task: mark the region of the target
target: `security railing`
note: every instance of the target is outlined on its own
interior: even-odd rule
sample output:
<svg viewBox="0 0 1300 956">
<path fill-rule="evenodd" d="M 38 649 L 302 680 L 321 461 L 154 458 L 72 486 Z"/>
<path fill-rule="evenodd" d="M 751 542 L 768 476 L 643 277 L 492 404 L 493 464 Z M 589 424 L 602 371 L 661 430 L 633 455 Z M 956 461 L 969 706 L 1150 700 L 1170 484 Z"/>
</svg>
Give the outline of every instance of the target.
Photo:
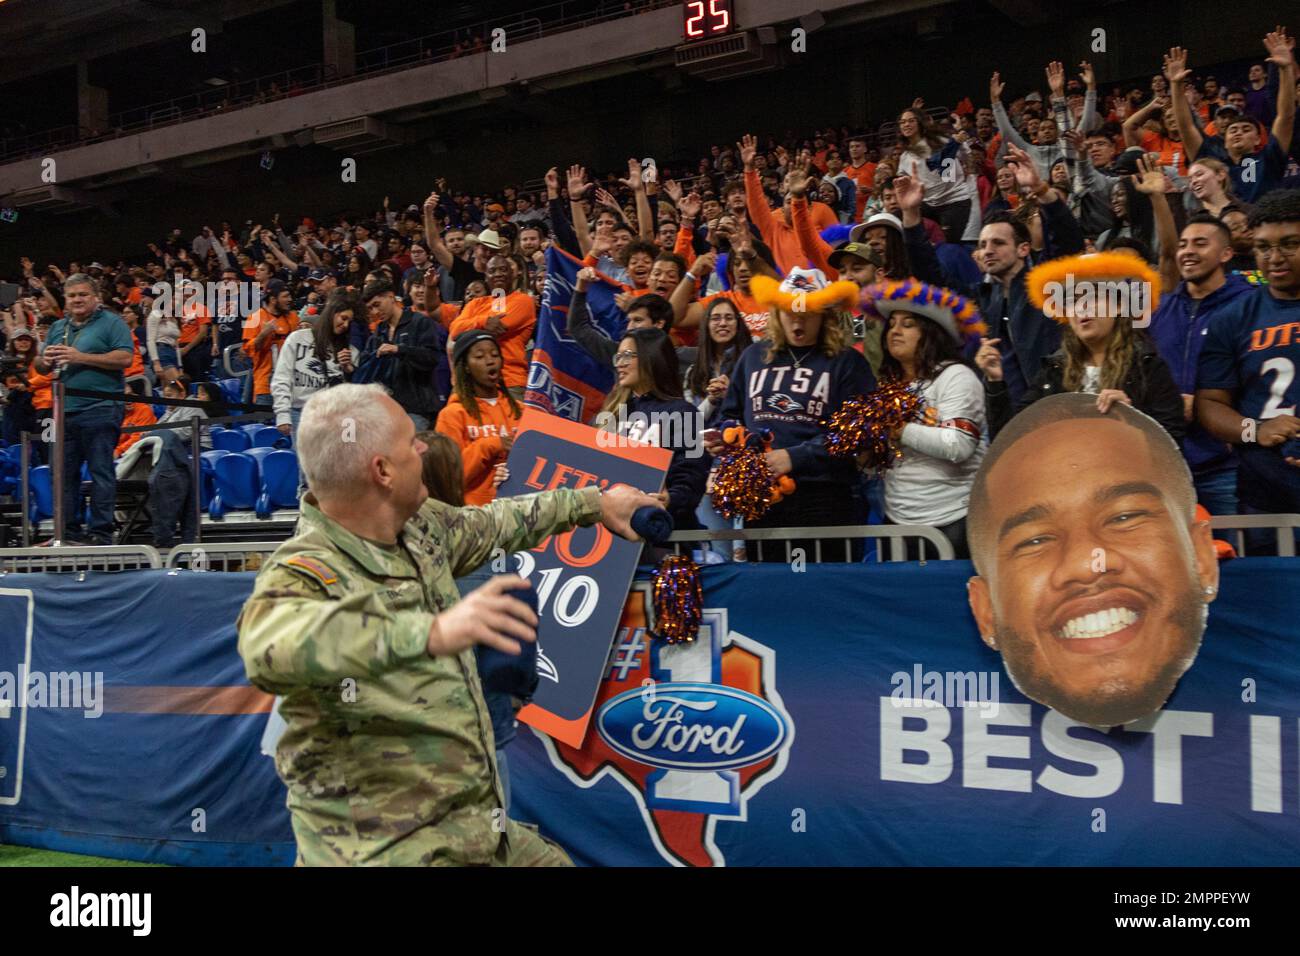
<svg viewBox="0 0 1300 956">
<path fill-rule="evenodd" d="M 118 545 L 114 546 L 73 546 L 0 549 L 0 574 L 15 572 L 40 573 L 117 572 L 158 569 L 163 566 L 161 556 L 154 547 L 143 545 Z"/>
<path fill-rule="evenodd" d="M 1214 516 L 1210 519 L 1211 529 L 1233 531 L 1234 545 L 1238 555 L 1247 555 L 1246 538 L 1245 531 L 1249 529 L 1260 530 L 1274 529 L 1276 537 L 1277 556 L 1288 557 L 1296 557 L 1296 529 L 1300 529 L 1300 515 L 1284 514 L 1272 514 L 1268 515 L 1248 515 Z"/>
<path fill-rule="evenodd" d="M 173 547 L 165 557 L 165 568 L 197 571 L 257 571 L 265 559 L 281 546 L 282 541 L 250 541 L 233 543 L 189 544 Z"/>
<path fill-rule="evenodd" d="M 691 546 L 686 550 L 697 550 L 712 541 L 754 543 L 757 560 L 761 562 L 783 545 L 785 561 L 795 560 L 794 549 L 802 542 L 810 542 L 813 547 L 812 554 L 802 554 L 803 559 L 811 563 L 853 560 L 853 544 L 870 539 L 889 542 L 889 557 L 885 556 L 884 547 L 877 547 L 876 562 L 906 561 L 908 539 L 931 544 L 940 560 L 954 560 L 955 553 L 951 543 L 942 533 L 933 527 L 910 525 L 853 525 L 848 526 L 727 530 L 682 531 L 672 534 L 668 542 L 676 554 L 682 554 L 685 546 Z M 823 557 L 823 542 L 831 556 Z"/>
</svg>

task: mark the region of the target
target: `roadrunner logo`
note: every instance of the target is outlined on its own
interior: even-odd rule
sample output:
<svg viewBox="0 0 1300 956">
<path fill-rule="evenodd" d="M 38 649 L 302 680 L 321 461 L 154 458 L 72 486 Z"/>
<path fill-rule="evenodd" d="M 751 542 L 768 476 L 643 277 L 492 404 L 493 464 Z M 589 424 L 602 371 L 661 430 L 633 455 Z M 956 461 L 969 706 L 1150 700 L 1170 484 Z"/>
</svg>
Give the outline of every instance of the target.
<svg viewBox="0 0 1300 956">
<path fill-rule="evenodd" d="M 631 591 L 595 706 L 593 723 L 581 750 L 565 746 L 538 732 L 553 766 L 578 787 L 591 788 L 608 776 L 618 782 L 636 803 L 655 849 L 667 862 L 679 866 L 721 866 L 727 861 L 714 840 L 718 821 L 734 826 L 746 823 L 748 802 L 784 771 L 795 728 L 776 689 L 776 655 L 771 649 L 729 629 L 726 609 L 704 609 L 699 639 L 688 645 L 667 645 L 651 638 L 649 587 L 643 584 Z"/>
<path fill-rule="evenodd" d="M 778 393 L 767 398 L 767 405 L 776 410 L 783 413 L 788 413 L 792 411 L 803 411 L 804 405 L 785 393 Z"/>
</svg>

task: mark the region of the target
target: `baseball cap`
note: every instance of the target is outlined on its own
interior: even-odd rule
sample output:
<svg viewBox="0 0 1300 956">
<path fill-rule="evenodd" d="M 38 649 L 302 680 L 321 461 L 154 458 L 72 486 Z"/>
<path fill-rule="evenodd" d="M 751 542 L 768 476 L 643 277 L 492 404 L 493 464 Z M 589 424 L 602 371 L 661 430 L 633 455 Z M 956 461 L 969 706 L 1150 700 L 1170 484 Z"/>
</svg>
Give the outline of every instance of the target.
<svg viewBox="0 0 1300 956">
<path fill-rule="evenodd" d="M 499 203 L 490 203 L 485 207 L 485 211 L 492 212 L 504 213 L 504 206 Z"/>
<path fill-rule="evenodd" d="M 465 332 L 458 336 L 454 342 L 452 356 L 452 364 L 455 365 L 475 345 L 484 341 L 496 341 L 496 337 L 484 329 L 474 329 Z"/>
<path fill-rule="evenodd" d="M 87 270 L 103 270 L 107 267 L 97 261 L 91 263 L 87 266 Z"/>
<path fill-rule="evenodd" d="M 331 274 L 324 269 L 315 269 L 310 272 L 307 278 L 307 282 L 318 282 L 323 280 Z"/>
<path fill-rule="evenodd" d="M 1042 102 L 1042 98 L 1040 93 L 1035 91 L 1026 95 L 1024 98 L 1026 102 Z"/>
<path fill-rule="evenodd" d="M 268 296 L 276 296 L 287 290 L 287 285 L 282 279 L 274 278 L 267 282 L 266 287 L 266 292 Z"/>
<path fill-rule="evenodd" d="M 874 226 L 888 226 L 903 235 L 904 230 L 901 221 L 895 216 L 886 212 L 880 212 L 871 216 L 864 222 L 856 225 L 850 230 L 849 241 L 853 243 L 860 243 L 864 241 L 867 231 Z"/>
<path fill-rule="evenodd" d="M 862 259 L 879 268 L 883 264 L 875 250 L 865 243 L 848 241 L 839 245 L 828 257 L 828 263 L 837 270 L 841 270 L 841 264 L 845 256 L 851 255 Z"/>
</svg>

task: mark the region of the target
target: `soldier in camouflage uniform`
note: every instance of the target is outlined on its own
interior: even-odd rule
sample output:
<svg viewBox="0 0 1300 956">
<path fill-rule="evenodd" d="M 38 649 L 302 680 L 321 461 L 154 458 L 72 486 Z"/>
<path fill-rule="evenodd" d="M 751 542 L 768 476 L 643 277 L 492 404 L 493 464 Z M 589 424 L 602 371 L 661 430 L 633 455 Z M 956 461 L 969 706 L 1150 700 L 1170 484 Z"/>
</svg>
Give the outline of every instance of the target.
<svg viewBox="0 0 1300 956">
<path fill-rule="evenodd" d="M 654 499 L 628 488 L 557 490 L 460 510 L 427 498 L 420 480 L 422 445 L 408 417 L 378 386 L 345 386 L 317 393 L 305 406 L 296 439 L 311 493 L 304 498 L 296 536 L 281 546 L 263 567 L 238 621 L 239 648 L 252 684 L 283 697 L 279 709 L 287 725 L 277 747 L 276 767 L 286 786 L 300 865 L 566 865 L 570 861 L 560 848 L 505 816 L 489 713 L 482 694 L 472 647 L 478 643 L 517 653 L 515 638 L 535 639 L 536 615 L 507 590 L 527 584 L 515 576 L 499 577 L 461 599 L 453 579 L 486 562 L 497 547 L 509 552 L 535 547 L 545 536 L 602 521 L 614 532 L 631 538 L 630 514 Z M 351 427 L 357 434 L 346 448 L 337 436 Z"/>
</svg>

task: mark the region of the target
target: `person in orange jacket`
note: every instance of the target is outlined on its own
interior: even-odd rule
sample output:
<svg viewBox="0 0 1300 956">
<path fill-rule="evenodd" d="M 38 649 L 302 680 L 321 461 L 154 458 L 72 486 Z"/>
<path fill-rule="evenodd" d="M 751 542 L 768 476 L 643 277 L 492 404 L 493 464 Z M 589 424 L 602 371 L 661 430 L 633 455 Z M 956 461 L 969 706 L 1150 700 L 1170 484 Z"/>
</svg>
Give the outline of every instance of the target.
<svg viewBox="0 0 1300 956">
<path fill-rule="evenodd" d="M 495 499 L 496 489 L 493 479 L 496 465 L 505 462 L 522 414 L 522 408 L 504 385 L 502 352 L 494 336 L 485 330 L 472 329 L 457 336 L 452 356 L 454 388 L 452 396 L 437 418 L 436 431 L 452 439 L 460 448 L 464 474 L 464 496 L 466 505 L 485 505 Z"/>
<path fill-rule="evenodd" d="M 490 295 L 466 302 L 459 316 L 451 322 L 450 335 L 456 342 L 469 331 L 486 330 L 496 338 L 504 358 L 503 379 L 516 399 L 522 399 L 528 373 L 526 345 L 532 335 L 537 320 L 533 298 L 525 292 L 509 291 L 513 278 L 509 259 L 497 254 L 488 261 L 486 277 Z"/>
<path fill-rule="evenodd" d="M 126 404 L 126 409 L 122 424 L 122 430 L 130 427 L 156 424 L 157 419 L 150 404 L 133 402 Z M 145 436 L 146 432 L 128 432 L 122 431 L 114 451 L 113 458 L 118 459 L 132 446 Z M 143 388 L 143 382 L 136 381 L 127 383 L 124 390 L 127 395 L 139 398 L 146 397 Z"/>
</svg>

